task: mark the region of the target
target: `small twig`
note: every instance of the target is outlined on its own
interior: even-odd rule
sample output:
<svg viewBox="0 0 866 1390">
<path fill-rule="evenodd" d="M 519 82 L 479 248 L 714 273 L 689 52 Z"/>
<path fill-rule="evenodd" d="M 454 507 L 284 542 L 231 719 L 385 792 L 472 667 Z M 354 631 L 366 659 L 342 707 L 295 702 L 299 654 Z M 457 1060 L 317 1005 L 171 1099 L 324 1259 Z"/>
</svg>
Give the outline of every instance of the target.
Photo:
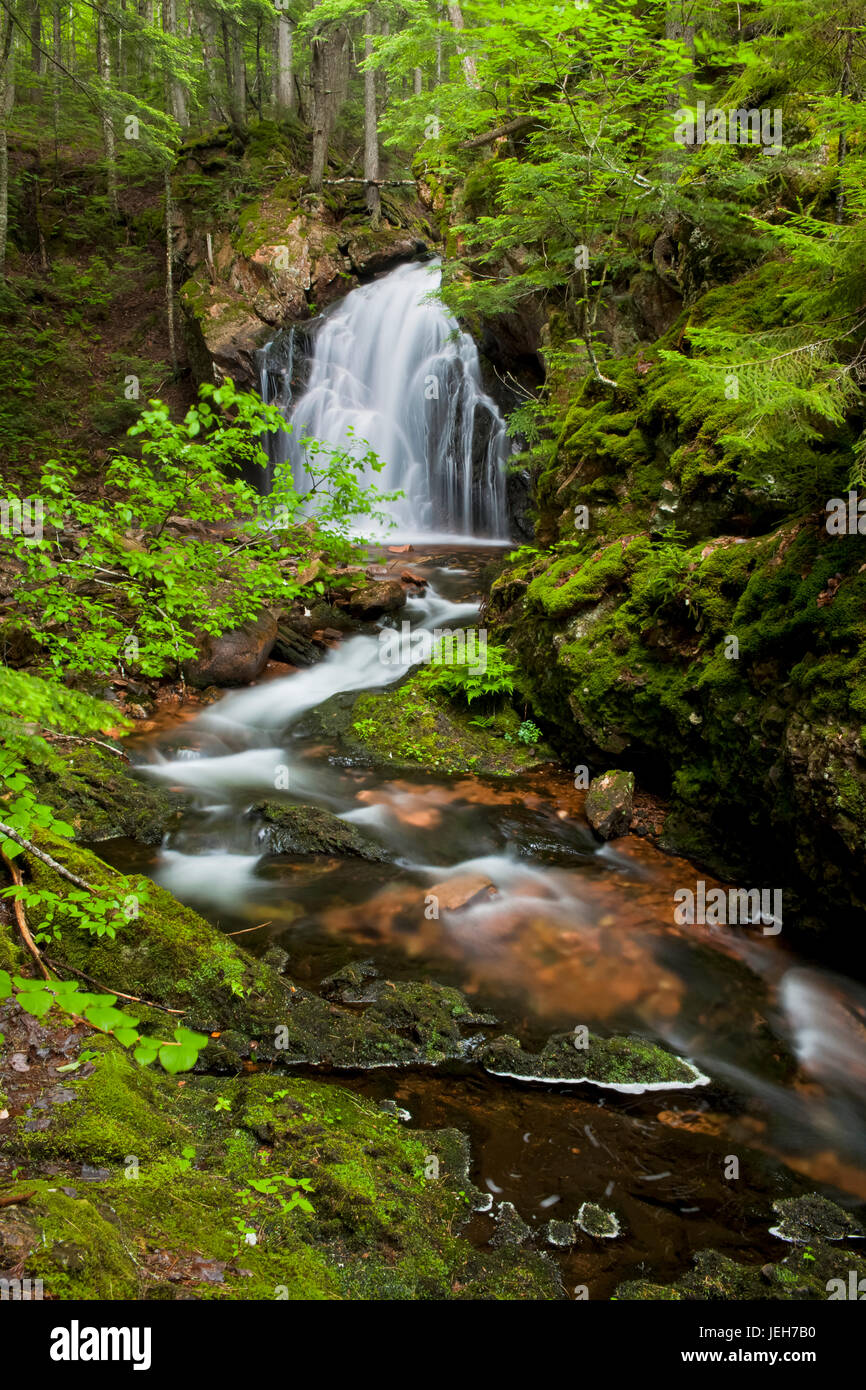
<svg viewBox="0 0 866 1390">
<path fill-rule="evenodd" d="M 96 745 L 119 756 L 128 762 L 129 758 L 126 753 L 99 739 L 65 734 L 48 733 L 44 732 L 40 735 L 48 741 L 69 741 L 79 743 Z"/>
<path fill-rule="evenodd" d="M 246 929 L 242 929 L 238 931 L 226 933 L 229 936 L 235 936 L 258 930 L 264 927 L 271 925 L 271 921 L 268 921 Z"/>
<path fill-rule="evenodd" d="M 182 1009 L 172 1009 L 151 1000 L 123 992 L 92 977 L 80 970 L 64 963 L 58 962 L 46 956 L 45 960 L 52 968 L 58 971 L 66 971 L 76 975 L 110 994 L 129 1001 L 143 1004 L 173 1015 L 183 1015 L 186 1011 Z"/>
<path fill-rule="evenodd" d="M 30 1200 L 36 1194 L 35 1190 L 29 1192 L 0 1197 L 0 1207 L 7 1207 L 15 1204 L 24 1203 Z"/>
</svg>

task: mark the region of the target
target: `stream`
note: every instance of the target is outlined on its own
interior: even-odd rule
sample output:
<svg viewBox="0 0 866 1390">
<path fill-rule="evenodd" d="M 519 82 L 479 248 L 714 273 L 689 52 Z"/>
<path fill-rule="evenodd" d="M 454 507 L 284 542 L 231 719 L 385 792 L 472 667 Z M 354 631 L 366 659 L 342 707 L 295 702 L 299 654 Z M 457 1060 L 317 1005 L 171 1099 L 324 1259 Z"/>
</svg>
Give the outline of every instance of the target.
<svg viewBox="0 0 866 1390">
<path fill-rule="evenodd" d="M 288 954 L 287 974 L 312 990 L 345 963 L 369 959 L 387 980 L 429 980 L 457 987 L 526 1046 L 537 1050 L 549 1035 L 584 1025 L 604 1035 L 632 1032 L 662 1043 L 696 1064 L 710 1081 L 704 1086 L 627 1094 L 597 1086 L 531 1083 L 492 1077 L 469 1060 L 421 1070 L 334 1073 L 332 1081 L 408 1110 L 412 1128 L 455 1126 L 471 1137 L 473 1181 L 497 1203 L 510 1201 L 530 1227 L 574 1218 L 585 1201 L 616 1213 L 622 1231 L 615 1240 L 582 1238 L 569 1250 L 556 1250 L 566 1288 L 605 1298 L 626 1277 L 671 1280 L 688 1267 L 693 1252 L 711 1247 L 753 1263 L 780 1257 L 781 1241 L 773 1234 L 772 1200 L 814 1189 L 849 1207 L 866 1199 L 866 990 L 790 949 L 785 935 L 675 923 L 674 892 L 709 876 L 634 834 L 603 845 L 592 833 L 571 773 L 551 767 L 515 778 L 441 775 L 358 765 L 322 733 L 315 710 L 336 694 L 384 687 L 404 679 L 410 664 L 386 664 L 377 632 L 349 635 L 315 666 L 231 692 L 209 707 L 191 706 L 125 745 L 144 774 L 193 796 L 158 853 L 119 840 L 99 850 L 121 868 L 146 872 L 257 954 L 278 943 Z M 504 444 L 500 416 L 481 451 L 472 445 L 475 413 L 496 411 L 481 389 L 474 345 L 441 310 L 418 300 L 430 270 L 413 264 L 352 293 L 324 319 L 304 396 L 291 409 L 298 427 L 321 438 L 340 439 L 350 424 L 391 460 L 383 485 L 407 491 L 392 544 L 414 530 L 427 535 L 395 561 L 387 539 L 370 544 L 370 559 L 422 574 L 428 587 L 397 616 L 417 633 L 475 623 L 492 546 L 463 536 L 502 536 Z M 383 861 L 265 854 L 248 807 L 264 799 L 323 808 L 349 822 L 384 851 Z M 431 888 L 478 881 L 494 886 L 433 919 L 424 910 Z M 428 381 L 460 383 L 458 392 L 435 397 L 435 428 L 400 405 Z M 492 1214 L 477 1213 L 467 1234 L 482 1244 L 494 1230 Z M 473 450 L 482 472 L 468 485 Z"/>
</svg>

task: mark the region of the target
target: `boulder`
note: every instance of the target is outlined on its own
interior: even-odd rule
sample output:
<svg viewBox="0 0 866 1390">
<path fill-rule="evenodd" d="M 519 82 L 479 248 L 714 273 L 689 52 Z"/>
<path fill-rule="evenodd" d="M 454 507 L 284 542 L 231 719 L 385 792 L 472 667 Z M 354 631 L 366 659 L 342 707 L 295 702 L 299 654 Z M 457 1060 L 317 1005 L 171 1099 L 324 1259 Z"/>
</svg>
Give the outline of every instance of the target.
<svg viewBox="0 0 866 1390">
<path fill-rule="evenodd" d="M 244 685 L 254 680 L 262 673 L 269 658 L 278 634 L 277 622 L 269 612 L 263 611 L 261 615 L 238 628 L 218 636 L 206 636 L 200 657 L 184 664 L 184 679 L 193 686 L 202 690 L 211 685 L 224 686 Z"/>
<path fill-rule="evenodd" d="M 267 852 L 274 854 L 323 854 L 366 859 L 371 862 L 387 862 L 387 856 L 383 849 L 374 842 L 367 839 L 353 826 L 328 812 L 314 807 L 284 805 L 278 802 L 265 801 L 252 806 L 249 813 L 264 822 L 258 835 Z"/>
<path fill-rule="evenodd" d="M 613 770 L 592 779 L 585 803 L 585 812 L 591 826 L 602 839 L 609 840 L 627 833 L 632 822 L 635 781 L 633 773 L 621 770 Z"/>
<path fill-rule="evenodd" d="M 406 593 L 401 583 L 395 579 L 371 582 L 349 591 L 337 601 L 351 616 L 367 621 L 374 621 L 387 613 L 395 612 L 406 604 Z"/>
</svg>

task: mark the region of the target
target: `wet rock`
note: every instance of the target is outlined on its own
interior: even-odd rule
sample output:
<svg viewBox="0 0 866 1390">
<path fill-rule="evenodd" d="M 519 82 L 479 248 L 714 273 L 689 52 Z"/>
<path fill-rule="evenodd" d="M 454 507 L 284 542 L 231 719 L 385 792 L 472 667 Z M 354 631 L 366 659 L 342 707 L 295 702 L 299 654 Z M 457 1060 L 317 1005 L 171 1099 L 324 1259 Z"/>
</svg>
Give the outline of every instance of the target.
<svg viewBox="0 0 866 1390">
<path fill-rule="evenodd" d="M 635 781 L 633 773 L 621 770 L 612 770 L 594 778 L 590 784 L 585 804 L 585 813 L 594 830 L 605 841 L 628 833 L 632 818 Z"/>
<path fill-rule="evenodd" d="M 328 812 L 313 807 L 284 805 L 277 802 L 260 802 L 251 807 L 248 814 L 261 819 L 263 823 L 258 835 L 267 852 L 274 854 L 322 854 L 343 857 L 357 857 L 372 862 L 387 862 L 387 855 L 380 847 L 360 834 L 356 828 Z"/>
<path fill-rule="evenodd" d="M 644 1280 L 630 1280 L 616 1287 L 617 1300 L 728 1300 L 819 1301 L 858 1297 L 858 1282 L 866 1277 L 866 1260 L 852 1251 L 819 1240 L 791 1246 L 785 1257 L 773 1265 L 743 1265 L 714 1250 L 704 1250 L 694 1255 L 694 1267 L 672 1284 L 663 1285 Z"/>
<path fill-rule="evenodd" d="M 834 1241 L 855 1237 L 863 1237 L 864 1229 L 849 1213 L 820 1195 L 814 1193 L 791 1199 L 774 1200 L 773 1207 L 780 1219 L 770 1232 L 785 1241 L 808 1243 L 816 1239 Z"/>
<path fill-rule="evenodd" d="M 485 899 L 495 897 L 498 891 L 487 876 L 479 873 L 466 873 L 437 884 L 427 890 L 426 896 L 433 896 L 437 898 L 440 909 L 453 911 L 469 906 Z"/>
<path fill-rule="evenodd" d="M 306 635 L 285 622 L 278 622 L 277 635 L 272 651 L 272 656 L 278 660 L 297 667 L 307 667 L 313 665 L 323 657 L 323 650 Z"/>
<path fill-rule="evenodd" d="M 379 1109 L 401 1121 L 406 1122 L 411 1120 L 411 1113 L 404 1108 L 398 1106 L 395 1101 L 387 1099 L 379 1102 Z"/>
<path fill-rule="evenodd" d="M 361 1004 L 373 1002 L 376 996 L 375 987 L 371 984 L 380 974 L 371 959 L 347 964 L 321 982 L 320 989 L 323 997 L 345 1004 Z"/>
<path fill-rule="evenodd" d="M 578 1212 L 577 1223 L 581 1230 L 593 1237 L 599 1239 L 609 1239 L 618 1237 L 621 1233 L 620 1224 L 615 1214 L 606 1210 L 594 1203 L 584 1202 Z"/>
<path fill-rule="evenodd" d="M 500 1248 L 504 1246 L 519 1246 L 532 1238 L 532 1230 L 522 1219 L 511 1202 L 502 1202 L 497 1209 L 496 1214 L 497 1228 L 489 1243 L 493 1248 Z"/>
<path fill-rule="evenodd" d="M 191 686 L 203 689 L 211 685 L 226 686 L 242 685 L 256 679 L 264 669 L 277 637 L 277 623 L 271 614 L 265 610 L 259 617 L 246 623 L 239 628 L 216 637 L 205 637 L 200 657 L 184 664 L 184 677 Z"/>
<path fill-rule="evenodd" d="M 406 260 L 425 253 L 428 247 L 420 238 L 387 230 L 362 229 L 358 231 L 348 243 L 347 249 L 352 268 L 358 276 L 368 277 L 386 270 L 401 260 Z"/>
<path fill-rule="evenodd" d="M 560 1248 L 566 1248 L 572 1246 L 577 1238 L 575 1226 L 572 1222 L 560 1220 L 550 1220 L 542 1229 L 542 1235 L 547 1244 Z"/>
<path fill-rule="evenodd" d="M 540 1054 L 529 1054 L 517 1040 L 507 1035 L 492 1040 L 478 1049 L 477 1058 L 491 1074 L 522 1080 L 554 1083 L 589 1083 L 627 1093 L 639 1094 L 646 1090 L 687 1088 L 708 1083 L 709 1079 L 701 1074 L 692 1064 L 641 1038 L 617 1036 L 604 1039 L 589 1034 L 587 1047 L 575 1047 L 575 1034 L 559 1034 L 550 1038 Z"/>
<path fill-rule="evenodd" d="M 406 592 L 402 584 L 397 580 L 390 579 L 372 582 L 348 591 L 336 601 L 352 616 L 365 621 L 374 621 L 388 613 L 396 612 L 406 604 Z"/>
</svg>

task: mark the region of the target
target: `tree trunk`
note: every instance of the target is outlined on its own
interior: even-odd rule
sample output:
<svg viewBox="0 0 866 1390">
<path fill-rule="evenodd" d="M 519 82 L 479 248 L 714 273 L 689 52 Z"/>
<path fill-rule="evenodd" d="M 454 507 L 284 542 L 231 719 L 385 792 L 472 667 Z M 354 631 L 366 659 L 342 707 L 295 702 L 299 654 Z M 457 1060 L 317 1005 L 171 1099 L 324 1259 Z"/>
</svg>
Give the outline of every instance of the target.
<svg viewBox="0 0 866 1390">
<path fill-rule="evenodd" d="M 173 372 L 177 373 L 177 361 L 174 316 L 173 259 L 173 232 L 172 228 L 173 212 L 173 202 L 171 184 L 171 169 L 167 164 L 164 177 L 165 197 L 165 234 L 166 256 L 166 298 L 169 350 Z"/>
<path fill-rule="evenodd" d="M 423 92 L 423 72 L 421 67 L 415 67 L 413 76 L 414 78 L 414 95 L 419 97 Z"/>
<path fill-rule="evenodd" d="M 5 280 L 5 267 L 8 227 L 8 147 L 7 130 L 14 104 L 14 41 L 15 37 L 11 13 L 3 11 L 0 29 L 0 280 Z"/>
<path fill-rule="evenodd" d="M 232 31 L 232 70 L 233 92 L 232 104 L 238 115 L 238 128 L 243 129 L 245 123 L 246 107 L 246 74 L 243 38 L 243 31 L 240 23 L 234 23 Z"/>
<path fill-rule="evenodd" d="M 291 21 L 285 13 L 279 13 L 275 22 L 276 36 L 276 56 L 273 89 L 273 100 L 277 113 L 292 111 L 294 104 L 294 88 L 292 75 L 293 57 L 293 34 Z"/>
<path fill-rule="evenodd" d="M 843 168 L 847 154 L 847 130 L 843 116 L 838 138 L 837 165 L 837 187 L 835 217 L 836 224 L 841 225 L 844 219 L 845 205 L 845 193 L 842 178 Z M 849 29 L 846 44 L 840 86 L 840 96 L 844 99 L 848 97 L 850 90 L 854 35 L 853 29 Z"/>
<path fill-rule="evenodd" d="M 222 45 L 229 118 L 231 124 L 235 130 L 241 130 L 243 117 L 243 106 L 239 110 L 236 104 L 236 90 L 232 70 L 232 53 L 227 19 L 223 17 L 221 21 L 221 27 Z"/>
<path fill-rule="evenodd" d="M 170 113 L 179 126 L 182 132 L 186 131 L 188 124 L 187 106 L 185 89 L 173 72 L 171 56 L 169 58 L 166 76 L 168 92 L 168 102 Z M 167 35 L 176 36 L 178 31 L 177 18 L 177 0 L 163 0 L 162 14 L 164 31 Z"/>
<path fill-rule="evenodd" d="M 55 150 L 56 155 L 59 140 L 60 118 L 60 98 L 61 88 L 60 81 L 61 75 L 59 66 L 54 65 L 52 75 L 52 101 Z M 55 0 L 53 7 L 52 50 L 56 65 L 62 61 L 62 41 L 61 10 L 59 0 Z"/>
<path fill-rule="evenodd" d="M 116 219 L 119 215 L 117 177 L 115 154 L 115 137 L 111 104 L 111 59 L 104 18 L 101 11 L 97 11 L 97 68 L 104 92 L 102 103 L 102 120 L 103 142 L 106 165 L 106 188 L 110 210 Z"/>
<path fill-rule="evenodd" d="M 37 75 L 41 75 L 43 68 L 43 57 L 41 45 L 41 10 L 39 0 L 34 0 L 31 11 L 30 31 L 31 43 L 31 65 L 33 70 Z"/>
<path fill-rule="evenodd" d="M 378 227 L 381 215 L 381 197 L 379 185 L 379 154 L 376 91 L 376 72 L 371 66 L 367 66 L 364 73 L 365 111 L 364 133 L 365 137 L 364 172 L 366 183 L 366 205 L 373 226 Z M 373 22 L 372 11 L 368 10 L 365 16 L 365 58 L 369 61 L 373 53 Z"/>
<path fill-rule="evenodd" d="M 457 43 L 457 51 L 461 58 L 463 69 L 467 84 L 475 88 L 479 86 L 476 63 L 474 57 L 463 48 L 458 38 Z M 457 35 L 464 31 L 464 21 L 461 8 L 459 3 L 448 3 L 447 8 L 451 25 Z"/>
</svg>

